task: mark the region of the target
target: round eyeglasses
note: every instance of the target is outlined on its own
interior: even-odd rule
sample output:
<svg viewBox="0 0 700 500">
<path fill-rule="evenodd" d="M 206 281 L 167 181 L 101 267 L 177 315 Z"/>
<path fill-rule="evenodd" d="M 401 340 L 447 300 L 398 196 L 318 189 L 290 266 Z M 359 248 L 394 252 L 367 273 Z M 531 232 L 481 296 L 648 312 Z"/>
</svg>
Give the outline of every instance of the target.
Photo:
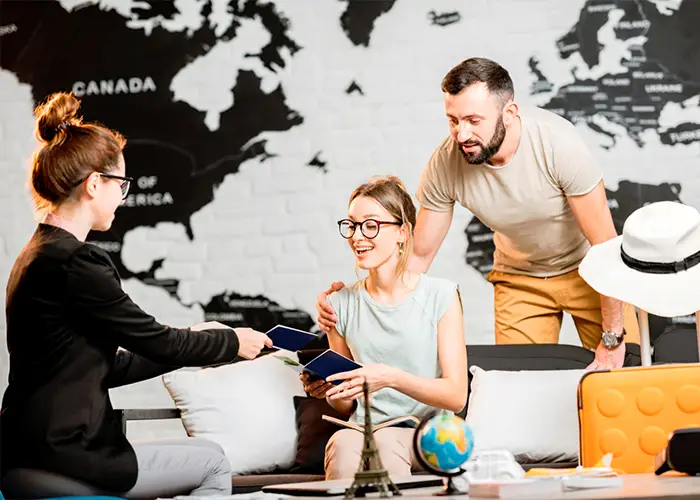
<svg viewBox="0 0 700 500">
<path fill-rule="evenodd" d="M 395 225 L 400 226 L 404 223 L 395 221 L 383 221 L 372 219 L 367 219 L 361 222 L 355 222 L 349 219 L 343 219 L 338 221 L 339 231 L 342 237 L 349 239 L 353 237 L 357 226 L 359 226 L 362 234 L 368 239 L 373 239 L 378 235 L 381 225 Z"/>
</svg>

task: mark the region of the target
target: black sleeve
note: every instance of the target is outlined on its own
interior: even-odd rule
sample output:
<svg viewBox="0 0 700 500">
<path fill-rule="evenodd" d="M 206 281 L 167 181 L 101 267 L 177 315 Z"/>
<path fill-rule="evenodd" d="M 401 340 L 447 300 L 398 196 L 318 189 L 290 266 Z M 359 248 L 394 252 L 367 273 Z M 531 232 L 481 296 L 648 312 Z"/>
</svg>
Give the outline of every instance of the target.
<svg viewBox="0 0 700 500">
<path fill-rule="evenodd" d="M 131 384 L 152 378 L 182 368 L 178 365 L 164 364 L 155 362 L 126 350 L 120 349 L 116 354 L 112 365 L 106 379 L 106 384 L 107 388 L 113 388 Z"/>
<path fill-rule="evenodd" d="M 160 364 L 183 366 L 205 366 L 233 361 L 237 355 L 239 346 L 237 335 L 233 329 L 214 329 L 198 331 L 168 327 L 159 323 L 151 316 L 138 307 L 123 290 L 116 269 L 107 254 L 99 248 L 90 244 L 85 244 L 73 253 L 67 265 L 67 302 L 76 320 L 83 326 L 83 330 L 94 335 L 100 335 L 131 352 Z"/>
</svg>

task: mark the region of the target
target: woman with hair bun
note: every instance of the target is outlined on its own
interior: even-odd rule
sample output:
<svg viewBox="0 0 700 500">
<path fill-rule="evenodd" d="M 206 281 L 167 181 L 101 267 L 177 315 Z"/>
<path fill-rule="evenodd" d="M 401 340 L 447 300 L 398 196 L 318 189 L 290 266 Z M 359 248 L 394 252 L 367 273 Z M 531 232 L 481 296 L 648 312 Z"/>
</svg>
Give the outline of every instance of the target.
<svg viewBox="0 0 700 500">
<path fill-rule="evenodd" d="M 219 445 L 202 439 L 189 438 L 133 444 L 126 440 L 109 398 L 108 389 L 145 380 L 184 366 L 202 366 L 230 362 L 238 356 L 252 360 L 271 340 L 264 334 L 248 328 L 232 329 L 214 321 L 185 329 L 174 328 L 161 324 L 138 307 L 121 288 L 120 278 L 109 256 L 101 249 L 84 241 L 91 230 L 109 230 L 116 210 L 126 197 L 132 179 L 126 176 L 123 152 L 126 142 L 122 135 L 97 123 L 84 123 L 78 115 L 80 102 L 70 94 L 57 93 L 35 109 L 37 134 L 42 144 L 33 157 L 30 178 L 31 193 L 37 209 L 46 215 L 18 257 L 8 279 L 6 299 L 7 341 L 10 358 L 9 384 L 3 397 L 0 430 L 4 495 L 11 495 L 9 480 L 14 469 L 38 469 L 59 474 L 128 498 L 150 498 L 183 495 L 228 495 L 231 491 L 231 467 Z"/>
</svg>

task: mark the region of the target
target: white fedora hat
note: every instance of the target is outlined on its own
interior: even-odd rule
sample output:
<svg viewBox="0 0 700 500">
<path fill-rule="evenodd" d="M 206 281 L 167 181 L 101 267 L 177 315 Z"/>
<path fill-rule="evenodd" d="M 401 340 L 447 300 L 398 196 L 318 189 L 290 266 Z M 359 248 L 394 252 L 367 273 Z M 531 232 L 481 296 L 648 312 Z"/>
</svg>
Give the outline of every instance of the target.
<svg viewBox="0 0 700 500">
<path fill-rule="evenodd" d="M 700 310 L 700 213 L 694 208 L 677 202 L 663 201 L 647 205 L 633 212 L 624 223 L 623 235 L 592 247 L 579 266 L 579 274 L 597 292 L 633 305 L 649 313 L 664 317 L 686 316 Z"/>
</svg>

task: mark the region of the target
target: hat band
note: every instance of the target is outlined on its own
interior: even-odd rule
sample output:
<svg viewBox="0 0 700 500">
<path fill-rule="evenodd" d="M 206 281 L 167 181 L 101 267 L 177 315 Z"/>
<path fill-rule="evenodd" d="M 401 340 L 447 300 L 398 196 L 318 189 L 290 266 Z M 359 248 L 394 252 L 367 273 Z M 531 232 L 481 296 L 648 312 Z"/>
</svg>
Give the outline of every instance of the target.
<svg viewBox="0 0 700 500">
<path fill-rule="evenodd" d="M 673 274 L 687 270 L 699 264 L 700 264 L 700 251 L 699 251 L 680 261 L 665 263 L 641 261 L 629 256 L 621 246 L 621 256 L 624 263 L 630 268 L 644 273 L 655 274 Z"/>
</svg>

